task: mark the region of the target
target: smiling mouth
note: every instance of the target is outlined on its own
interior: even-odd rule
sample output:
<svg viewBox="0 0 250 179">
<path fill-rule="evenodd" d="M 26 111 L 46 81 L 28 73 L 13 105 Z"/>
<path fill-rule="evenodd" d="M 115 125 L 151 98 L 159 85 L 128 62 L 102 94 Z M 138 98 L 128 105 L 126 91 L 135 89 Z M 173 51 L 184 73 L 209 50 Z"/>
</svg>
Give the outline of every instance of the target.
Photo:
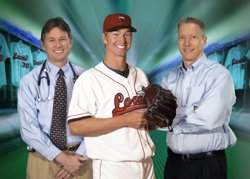
<svg viewBox="0 0 250 179">
<path fill-rule="evenodd" d="M 122 49 L 126 48 L 126 45 L 116 45 L 117 48 Z"/>
<path fill-rule="evenodd" d="M 188 48 L 182 50 L 185 52 L 192 52 L 194 50 L 192 49 L 186 49 Z"/>
<path fill-rule="evenodd" d="M 52 52 L 58 53 L 62 53 L 64 51 L 62 50 L 55 50 Z"/>
</svg>

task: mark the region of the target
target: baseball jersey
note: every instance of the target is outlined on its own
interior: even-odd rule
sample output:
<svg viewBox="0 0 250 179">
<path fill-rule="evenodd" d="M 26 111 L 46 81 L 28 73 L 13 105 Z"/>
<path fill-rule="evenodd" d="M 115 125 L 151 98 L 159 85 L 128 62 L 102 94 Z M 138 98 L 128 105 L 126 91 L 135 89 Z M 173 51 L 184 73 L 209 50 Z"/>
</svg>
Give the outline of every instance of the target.
<svg viewBox="0 0 250 179">
<path fill-rule="evenodd" d="M 238 46 L 231 48 L 228 53 L 225 64 L 226 68 L 228 68 L 233 78 L 234 85 L 235 89 L 243 89 L 244 87 L 245 66 L 246 60 L 245 55 L 247 51 L 247 50 L 244 46 L 238 45 Z"/>
<path fill-rule="evenodd" d="M 32 55 L 30 47 L 22 42 L 22 40 L 17 41 L 19 42 L 11 42 L 10 46 L 11 62 L 11 83 L 18 88 L 20 79 L 25 75 L 32 69 L 33 63 Z"/>
<path fill-rule="evenodd" d="M 102 61 L 96 66 L 84 72 L 77 80 L 74 87 L 68 114 L 68 122 L 88 117 L 103 118 L 107 118 L 117 116 L 138 109 L 145 108 L 146 104 L 141 95 L 142 86 L 148 86 L 148 80 L 145 74 L 138 68 L 129 65 L 129 76 L 126 78 L 118 74 L 107 67 Z M 110 133 L 94 137 L 85 137 L 85 143 L 88 156 L 93 159 L 96 159 L 112 161 L 140 161 L 154 155 L 154 145 L 147 130 L 124 127 L 125 128 L 118 129 Z"/>
<path fill-rule="evenodd" d="M 249 63 L 247 64 L 250 65 L 250 49 L 249 49 L 246 55 L 246 57 Z M 250 77 L 249 79 L 249 83 L 248 83 L 250 87 Z"/>
<path fill-rule="evenodd" d="M 8 58 L 10 58 L 10 54 L 5 37 L 0 33 L 0 74 L 1 72 L 0 77 L 0 88 L 4 85 L 8 84 L 6 82 L 6 77 L 5 64 L 5 60 Z"/>
<path fill-rule="evenodd" d="M 246 59 L 247 57 L 250 61 L 250 48 L 246 54 Z"/>
<path fill-rule="evenodd" d="M 213 53 L 208 56 L 208 60 L 209 58 L 210 60 L 218 62 L 218 63 L 223 64 L 223 61 L 224 59 L 221 53 L 215 52 Z"/>
<path fill-rule="evenodd" d="M 34 68 L 42 64 L 47 58 L 47 54 L 39 49 L 37 50 L 33 52 L 32 51 L 33 61 L 33 68 Z"/>
</svg>

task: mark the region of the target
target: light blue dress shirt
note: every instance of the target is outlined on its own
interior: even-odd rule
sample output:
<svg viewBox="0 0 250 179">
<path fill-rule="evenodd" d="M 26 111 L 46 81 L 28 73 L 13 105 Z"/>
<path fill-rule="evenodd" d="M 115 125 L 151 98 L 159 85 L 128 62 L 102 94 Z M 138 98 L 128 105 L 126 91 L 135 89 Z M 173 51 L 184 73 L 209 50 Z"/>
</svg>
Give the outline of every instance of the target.
<svg viewBox="0 0 250 179">
<path fill-rule="evenodd" d="M 37 67 L 25 76 L 20 80 L 20 85 L 18 91 L 18 110 L 20 125 L 20 130 L 22 138 L 25 142 L 49 160 L 51 161 L 62 151 L 52 144 L 49 138 L 50 131 L 52 119 L 53 102 L 54 90 L 56 82 L 58 75 L 59 68 L 55 66 L 48 61 L 46 61 L 46 69 L 48 73 L 50 81 L 50 86 L 47 85 L 47 81 L 44 77 L 47 75 L 42 71 L 41 78 L 42 76 L 40 88 L 38 86 L 38 77 L 42 66 Z M 74 84 L 73 80 L 74 74 L 68 62 L 62 69 L 64 71 L 67 88 L 67 105 L 69 106 L 70 101 Z M 81 144 L 76 152 L 77 154 L 84 155 L 86 154 L 85 145 L 83 141 L 83 137 L 70 135 L 69 127 L 67 125 L 67 144 L 76 144 L 81 142 Z M 83 68 L 73 65 L 74 70 L 78 76 L 83 72 Z"/>
<path fill-rule="evenodd" d="M 229 126 L 229 122 L 233 105 L 236 100 L 232 78 L 228 70 L 223 66 L 216 62 L 206 59 L 208 58 L 204 55 L 199 59 L 186 70 L 181 66 L 174 70 L 162 79 L 162 86 L 167 89 L 171 90 L 173 94 L 177 97 L 177 101 L 178 105 L 176 118 L 174 119 L 173 126 L 173 132 L 168 131 L 167 140 L 167 145 L 176 153 L 188 154 L 212 151 L 224 149 L 235 144 L 236 142 L 236 138 Z"/>
</svg>

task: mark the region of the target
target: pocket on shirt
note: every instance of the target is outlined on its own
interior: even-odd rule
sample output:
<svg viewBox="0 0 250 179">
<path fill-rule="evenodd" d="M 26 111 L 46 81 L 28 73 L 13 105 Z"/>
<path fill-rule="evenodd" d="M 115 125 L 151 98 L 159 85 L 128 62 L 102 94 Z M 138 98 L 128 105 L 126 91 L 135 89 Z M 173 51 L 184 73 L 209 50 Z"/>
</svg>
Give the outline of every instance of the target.
<svg viewBox="0 0 250 179">
<path fill-rule="evenodd" d="M 194 106 L 198 107 L 201 101 L 204 94 L 204 89 L 205 91 L 204 87 L 200 86 L 195 86 L 190 88 L 190 92 L 188 98 L 188 106 Z"/>
</svg>

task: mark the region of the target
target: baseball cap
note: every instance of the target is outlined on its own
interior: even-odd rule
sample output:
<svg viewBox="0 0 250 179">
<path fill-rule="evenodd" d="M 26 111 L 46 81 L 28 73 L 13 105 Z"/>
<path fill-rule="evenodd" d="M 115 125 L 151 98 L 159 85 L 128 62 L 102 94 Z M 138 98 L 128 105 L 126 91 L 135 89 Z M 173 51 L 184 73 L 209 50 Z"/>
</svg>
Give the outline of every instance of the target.
<svg viewBox="0 0 250 179">
<path fill-rule="evenodd" d="M 128 28 L 132 31 L 130 32 L 137 32 L 137 31 L 131 24 L 131 20 L 130 16 L 129 16 L 125 14 L 117 13 L 115 14 L 111 14 L 107 16 L 106 17 L 103 24 L 103 32 L 109 32 L 117 30 L 123 28 Z"/>
</svg>

